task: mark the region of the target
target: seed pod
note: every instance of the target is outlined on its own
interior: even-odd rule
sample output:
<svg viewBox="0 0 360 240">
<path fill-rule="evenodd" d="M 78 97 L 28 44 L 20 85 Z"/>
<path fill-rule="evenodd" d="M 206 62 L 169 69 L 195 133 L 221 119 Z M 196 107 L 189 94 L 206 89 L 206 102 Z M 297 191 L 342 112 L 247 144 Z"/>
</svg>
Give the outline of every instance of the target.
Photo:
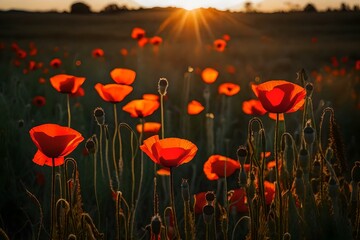
<svg viewBox="0 0 360 240">
<path fill-rule="evenodd" d="M 282 239 L 285 240 L 291 240 L 291 236 L 290 233 L 286 232 L 286 234 L 285 232 Z"/>
<path fill-rule="evenodd" d="M 315 160 L 313 163 L 312 172 L 313 177 L 315 178 L 319 178 L 320 176 L 321 169 L 319 168 L 321 168 L 321 164 L 319 160 Z"/>
<path fill-rule="evenodd" d="M 189 188 L 188 180 L 186 179 L 182 179 L 181 188 L 181 190 L 183 201 L 189 201 L 190 197 Z"/>
<path fill-rule="evenodd" d="M 248 153 L 246 147 L 242 145 L 237 149 L 237 154 L 238 160 L 242 167 L 245 163 L 245 161 Z"/>
<path fill-rule="evenodd" d="M 165 96 L 167 93 L 168 84 L 168 80 L 165 78 L 160 78 L 158 82 L 158 91 L 160 95 Z"/>
<path fill-rule="evenodd" d="M 307 97 L 311 97 L 313 92 L 313 90 L 314 88 L 312 83 L 308 82 L 305 86 L 306 93 Z"/>
<path fill-rule="evenodd" d="M 309 166 L 309 154 L 307 150 L 303 148 L 303 149 L 300 150 L 299 155 L 299 164 L 301 168 L 303 171 L 304 172 L 308 172 Z"/>
<path fill-rule="evenodd" d="M 105 114 L 104 110 L 100 107 L 96 107 L 98 108 L 95 108 L 94 112 L 94 116 L 96 121 L 98 125 L 103 125 L 105 122 Z"/>
<path fill-rule="evenodd" d="M 202 210 L 203 210 L 203 217 L 205 224 L 211 224 L 213 218 L 214 212 L 215 210 L 213 206 L 209 204 L 208 204 L 204 206 Z"/>
<path fill-rule="evenodd" d="M 205 194 L 205 198 L 208 204 L 212 204 L 215 199 L 215 195 L 213 191 L 209 191 Z"/>
<path fill-rule="evenodd" d="M 161 228 L 162 223 L 161 220 L 160 216 L 157 214 L 153 216 L 151 220 L 151 230 L 152 234 L 155 234 L 153 235 L 158 236 L 160 234 Z"/>
<path fill-rule="evenodd" d="M 304 138 L 305 142 L 309 145 L 313 144 L 315 140 L 315 132 L 314 128 L 312 128 L 308 123 L 307 125 L 303 130 Z"/>
<path fill-rule="evenodd" d="M 94 139 L 93 141 L 93 137 L 90 138 L 86 141 L 85 146 L 88 152 L 88 153 L 93 154 L 96 152 L 96 145 Z"/>
</svg>

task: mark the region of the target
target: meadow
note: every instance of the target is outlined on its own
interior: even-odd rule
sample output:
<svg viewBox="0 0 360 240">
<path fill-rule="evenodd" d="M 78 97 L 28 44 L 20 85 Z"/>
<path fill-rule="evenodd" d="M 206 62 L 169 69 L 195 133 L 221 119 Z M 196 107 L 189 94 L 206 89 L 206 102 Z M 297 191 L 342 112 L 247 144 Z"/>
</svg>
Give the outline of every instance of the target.
<svg viewBox="0 0 360 240">
<path fill-rule="evenodd" d="M 0 155 L 0 237 L 8 239 L 58 239 L 246 239 L 357 239 L 360 235 L 360 198 L 358 193 L 360 149 L 360 12 L 300 13 L 242 13 L 220 12 L 212 9 L 189 12 L 178 9 L 153 9 L 126 12 L 116 15 L 80 15 L 49 13 L 0 12 Z M 74 158 L 58 167 L 41 166 L 32 161 L 37 150 L 29 131 L 35 127 L 48 123 L 70 126 L 81 134 L 84 139 L 67 157 Z M 285 120 L 269 118 L 268 109 L 260 114 L 252 108 L 245 110 L 244 101 L 257 98 L 253 87 L 270 80 L 285 80 L 303 87 L 303 104 L 284 116 Z M 170 166 L 171 172 L 154 174 L 165 165 L 162 159 L 153 160 L 142 141 L 157 133 L 160 139 L 174 138 L 191 141 L 197 148 L 196 154 L 178 166 Z M 117 68 L 133 70 L 136 74 L 135 81 L 128 83 L 134 90 L 117 103 L 106 101 L 95 88 L 95 84 L 115 84 L 116 78 L 110 73 Z M 132 117 L 122 108 L 132 100 L 144 98 L 144 94 L 156 94 L 158 104 L 148 116 Z M 61 73 L 84 78 L 81 92 L 66 94 L 55 88 L 50 79 Z M 156 133 L 145 132 L 141 125 L 145 122 L 163 123 Z M 214 83 L 207 83 L 203 71 L 208 68 L 216 71 Z M 233 82 L 240 90 L 232 95 L 230 87 L 219 93 L 220 85 Z M 197 100 L 204 107 L 192 113 L 188 103 Z M 145 29 L 145 37 L 132 37 L 134 28 Z M 204 165 L 215 154 L 219 159 L 214 160 L 206 172 Z M 99 117 L 96 107 L 103 109 L 106 118 Z M 221 39 L 224 48 L 213 42 Z M 150 42 L 156 36 L 160 37 L 158 42 Z M 186 147 L 184 154 L 195 150 Z M 142 110 L 135 107 L 135 116 Z M 180 146 L 173 146 L 172 151 L 176 152 Z"/>
</svg>

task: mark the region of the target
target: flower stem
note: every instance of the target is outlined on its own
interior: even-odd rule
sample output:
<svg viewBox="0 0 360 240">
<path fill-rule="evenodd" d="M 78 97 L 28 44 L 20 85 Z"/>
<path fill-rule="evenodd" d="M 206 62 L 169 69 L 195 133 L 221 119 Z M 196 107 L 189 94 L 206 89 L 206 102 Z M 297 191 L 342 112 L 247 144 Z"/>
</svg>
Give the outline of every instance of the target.
<svg viewBox="0 0 360 240">
<path fill-rule="evenodd" d="M 96 203 L 98 215 L 98 226 L 100 226 L 100 212 L 98 199 L 97 192 L 97 160 L 96 153 L 93 154 L 94 168 L 94 191 Z"/>
<path fill-rule="evenodd" d="M 53 238 L 54 225 L 55 221 L 55 158 L 52 158 L 52 180 L 51 197 L 51 224 L 50 233 L 50 237 Z"/>
<path fill-rule="evenodd" d="M 67 105 L 68 119 L 68 127 L 72 126 L 71 125 L 71 117 L 70 102 L 70 94 L 67 94 Z"/>
<path fill-rule="evenodd" d="M 99 125 L 100 130 L 99 139 L 99 148 L 100 158 L 101 172 L 103 179 L 105 176 L 104 170 L 103 157 L 102 144 L 103 130 L 103 126 L 101 125 Z"/>
<path fill-rule="evenodd" d="M 282 239 L 282 224 L 283 220 L 282 213 L 282 198 L 280 181 L 279 170 L 278 148 L 278 138 L 279 118 L 279 113 L 276 113 L 276 118 L 275 135 L 274 140 L 275 144 L 274 146 L 275 164 L 276 172 L 275 170 L 276 176 L 277 191 L 276 192 L 278 196 L 277 208 L 279 216 L 278 223 L 278 231 L 279 229 L 278 235 L 279 239 Z"/>
<path fill-rule="evenodd" d="M 161 130 L 162 136 L 161 134 L 161 139 L 164 139 L 164 103 L 163 99 L 164 97 L 161 93 L 160 97 L 160 101 L 161 113 Z"/>
<path fill-rule="evenodd" d="M 120 184 L 119 181 L 118 169 L 116 161 L 116 151 L 115 146 L 117 131 L 118 126 L 117 111 L 116 104 L 113 104 L 114 114 L 114 131 L 112 143 L 112 144 L 113 162 L 116 175 L 117 187 L 118 190 L 120 186 L 118 185 Z"/>
<path fill-rule="evenodd" d="M 170 197 L 171 205 L 173 211 L 174 221 L 174 231 L 176 236 L 175 239 L 180 239 L 180 236 L 178 228 L 176 212 L 175 208 L 174 195 L 174 186 L 173 173 L 173 169 L 174 168 L 170 167 L 170 190 L 171 188 L 170 195 L 171 193 Z"/>
</svg>

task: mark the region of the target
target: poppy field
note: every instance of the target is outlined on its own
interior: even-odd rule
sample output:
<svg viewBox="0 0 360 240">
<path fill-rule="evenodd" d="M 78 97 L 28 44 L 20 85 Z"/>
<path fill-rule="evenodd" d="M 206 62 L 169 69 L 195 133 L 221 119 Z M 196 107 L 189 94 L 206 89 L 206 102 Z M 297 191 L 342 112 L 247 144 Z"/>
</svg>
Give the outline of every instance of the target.
<svg viewBox="0 0 360 240">
<path fill-rule="evenodd" d="M 153 9 L 124 12 L 118 15 L 79 15 L 51 13 L 0 13 L 0 139 L 1 166 L 0 171 L 0 239 L 360 239 L 360 149 L 360 16 L 358 12 L 249 14 L 224 12 L 208 9 L 189 11 L 178 9 Z"/>
</svg>

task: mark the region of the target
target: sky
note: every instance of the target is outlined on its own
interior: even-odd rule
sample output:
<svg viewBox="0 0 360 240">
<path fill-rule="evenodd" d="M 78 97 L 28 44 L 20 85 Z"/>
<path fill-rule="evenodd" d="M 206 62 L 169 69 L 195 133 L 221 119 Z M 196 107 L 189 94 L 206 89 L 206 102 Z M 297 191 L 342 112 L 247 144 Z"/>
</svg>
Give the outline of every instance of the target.
<svg viewBox="0 0 360 240">
<path fill-rule="evenodd" d="M 268 12 L 280 10 L 288 10 L 296 5 L 301 9 L 310 1 L 315 5 L 318 10 L 324 10 L 328 8 L 339 8 L 340 4 L 343 2 L 351 6 L 360 5 L 360 0 L 205 0 L 207 1 L 201 0 L 1 0 L 0 5 L 0 10 L 6 10 L 13 9 L 35 11 L 46 11 L 50 10 L 65 11 L 69 11 L 72 3 L 80 1 L 84 2 L 90 6 L 92 11 L 98 11 L 102 9 L 107 5 L 111 3 L 114 3 L 120 6 L 125 5 L 131 8 L 136 8 L 140 6 L 145 7 L 152 7 L 159 6 L 163 7 L 168 6 L 173 6 L 186 8 L 213 7 L 222 10 L 230 9 L 231 10 L 243 10 L 244 2 L 249 1 L 253 2 L 253 6 L 258 10 Z"/>
</svg>

